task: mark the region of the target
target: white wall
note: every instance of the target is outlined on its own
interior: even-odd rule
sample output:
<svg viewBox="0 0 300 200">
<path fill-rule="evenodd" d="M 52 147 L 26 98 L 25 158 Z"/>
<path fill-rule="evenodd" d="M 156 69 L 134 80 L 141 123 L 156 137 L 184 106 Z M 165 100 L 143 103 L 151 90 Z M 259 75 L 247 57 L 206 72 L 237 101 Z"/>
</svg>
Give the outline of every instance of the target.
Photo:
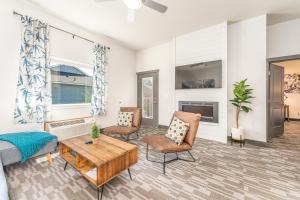
<svg viewBox="0 0 300 200">
<path fill-rule="evenodd" d="M 285 56 L 300 54 L 300 19 L 295 19 L 297 20 L 293 20 L 273 25 L 272 25 L 268 27 L 268 58 L 271 58 Z"/>
<path fill-rule="evenodd" d="M 218 25 L 205 29 L 175 38 L 174 40 L 167 43 L 137 52 L 136 59 L 136 66 L 137 72 L 159 69 L 159 123 L 161 125 L 169 125 L 173 112 L 178 109 L 178 100 L 187 100 L 204 101 L 220 101 L 220 124 L 202 123 L 201 122 L 198 136 L 204 138 L 225 142 L 227 141 L 227 88 L 226 90 L 227 76 L 226 70 L 227 62 L 227 23 L 223 23 Z M 224 88 L 220 89 L 190 90 L 175 91 L 175 61 L 177 65 L 216 60 L 219 59 L 223 60 L 223 84 Z"/>
<path fill-rule="evenodd" d="M 178 101 L 208 101 L 219 102 L 219 123 L 217 124 L 201 122 L 198 131 L 198 136 L 202 138 L 214 140 L 222 142 L 227 142 L 227 22 L 224 23 L 220 24 L 184 35 L 176 38 L 176 56 L 175 58 L 176 66 L 191 64 L 216 60 L 222 60 L 222 77 L 223 87 L 216 89 L 204 89 L 182 90 L 176 90 L 175 95 L 176 109 L 178 109 Z"/>
<path fill-rule="evenodd" d="M 228 97 L 230 100 L 233 96 L 232 91 L 233 87 L 232 84 L 243 79 L 247 78 L 249 83 L 254 90 L 254 95 L 256 98 L 252 100 L 252 109 L 254 110 L 247 114 L 241 113 L 240 124 L 246 130 L 246 138 L 266 142 L 266 70 L 267 44 L 266 15 L 261 16 L 249 19 L 229 25 L 228 30 Z M 235 127 L 235 112 L 234 107 L 229 104 L 228 107 L 228 128 Z"/>
<path fill-rule="evenodd" d="M 104 36 L 91 34 L 77 27 L 67 23 L 53 16 L 48 14 L 25 2 L 16 0 L 0 0 L 0 24 L 3 27 L 0 32 L 0 55 L 1 59 L 0 70 L 0 89 L 2 97 L 0 107 L 0 133 L 19 130 L 32 130 L 41 129 L 41 124 L 15 125 L 13 117 L 18 71 L 20 40 L 21 35 L 20 30 L 19 17 L 12 14 L 13 10 L 38 18 L 50 24 L 61 28 L 106 45 L 111 47 L 108 58 L 108 78 L 109 82 L 108 93 L 108 115 L 105 117 L 98 118 L 98 122 L 103 126 L 115 124 L 117 116 L 117 112 L 120 106 L 136 106 L 136 86 L 135 63 L 135 52 Z M 88 54 L 90 44 L 84 41 L 76 39 L 74 40 L 69 36 L 54 31 L 51 39 L 53 39 L 52 56 L 61 57 L 79 62 L 89 63 L 91 60 Z M 66 107 L 52 111 L 51 115 L 53 120 L 70 118 L 90 115 L 90 107 L 81 107 L 76 108 L 72 107 Z M 119 84 L 121 80 L 123 84 Z"/>
</svg>

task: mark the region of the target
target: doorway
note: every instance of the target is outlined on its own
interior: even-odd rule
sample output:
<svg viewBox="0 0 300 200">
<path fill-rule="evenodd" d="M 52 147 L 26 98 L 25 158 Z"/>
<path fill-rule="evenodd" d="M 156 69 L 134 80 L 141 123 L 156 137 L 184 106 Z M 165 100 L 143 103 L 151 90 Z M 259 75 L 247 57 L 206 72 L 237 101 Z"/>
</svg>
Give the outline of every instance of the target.
<svg viewBox="0 0 300 200">
<path fill-rule="evenodd" d="M 150 126 L 157 127 L 158 125 L 158 99 L 159 77 L 159 70 L 152 70 L 154 71 L 149 71 L 141 72 L 137 73 L 137 101 L 138 107 L 142 108 L 142 125 L 146 126 Z"/>
<path fill-rule="evenodd" d="M 267 138 L 269 142 L 273 138 L 280 138 L 283 136 L 288 136 L 297 132 L 300 125 L 300 106 L 298 102 L 300 102 L 300 55 L 294 55 L 285 57 L 273 58 L 268 60 L 267 70 L 268 74 L 267 91 L 267 120 L 268 124 L 267 129 Z"/>
</svg>

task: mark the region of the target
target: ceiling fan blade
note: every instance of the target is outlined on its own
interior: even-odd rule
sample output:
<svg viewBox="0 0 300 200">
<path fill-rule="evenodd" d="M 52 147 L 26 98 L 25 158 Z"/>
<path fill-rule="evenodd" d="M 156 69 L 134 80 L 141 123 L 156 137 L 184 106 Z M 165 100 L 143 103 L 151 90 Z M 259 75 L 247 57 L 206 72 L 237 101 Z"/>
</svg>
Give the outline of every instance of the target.
<svg viewBox="0 0 300 200">
<path fill-rule="evenodd" d="M 152 0 L 142 0 L 143 4 L 144 5 L 157 11 L 161 13 L 165 13 L 167 11 L 168 7 Z"/>
</svg>

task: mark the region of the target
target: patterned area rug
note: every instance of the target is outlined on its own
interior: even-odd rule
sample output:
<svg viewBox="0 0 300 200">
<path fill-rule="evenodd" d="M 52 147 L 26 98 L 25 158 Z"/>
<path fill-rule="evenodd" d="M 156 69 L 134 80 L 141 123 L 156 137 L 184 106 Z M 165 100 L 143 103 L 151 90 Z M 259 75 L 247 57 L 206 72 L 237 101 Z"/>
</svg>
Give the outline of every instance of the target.
<svg viewBox="0 0 300 200">
<path fill-rule="evenodd" d="M 146 145 L 141 141 L 142 135 L 157 133 L 164 133 L 164 129 L 143 128 L 139 131 L 141 139 L 130 142 L 138 144 L 139 150 L 139 162 L 130 169 L 134 180 L 130 181 L 127 170 L 105 185 L 103 200 L 107 199 L 118 200 L 134 199 L 143 200 L 197 199 L 225 200 L 238 199 L 300 199 L 300 132 L 294 130 L 300 130 L 300 124 L 289 124 L 288 134 L 281 138 L 275 140 L 266 147 L 260 147 L 247 144 L 244 148 L 240 148 L 239 144 L 229 145 L 202 139 L 197 139 L 192 152 L 197 161 L 193 163 L 178 161 L 168 164 L 166 168 L 166 176 L 162 172 L 162 165 L 145 161 L 145 151 Z M 50 167 L 47 162 L 39 162 L 33 159 L 23 164 L 18 164 L 7 167 L 7 178 L 12 200 L 83 200 L 96 199 L 96 190 L 73 169 L 69 167 L 64 171 L 64 161 L 57 156 Z M 150 151 L 152 158 L 163 158 L 160 154 Z M 185 153 L 179 156 L 187 157 Z M 172 158 L 173 154 L 167 157 Z"/>
</svg>

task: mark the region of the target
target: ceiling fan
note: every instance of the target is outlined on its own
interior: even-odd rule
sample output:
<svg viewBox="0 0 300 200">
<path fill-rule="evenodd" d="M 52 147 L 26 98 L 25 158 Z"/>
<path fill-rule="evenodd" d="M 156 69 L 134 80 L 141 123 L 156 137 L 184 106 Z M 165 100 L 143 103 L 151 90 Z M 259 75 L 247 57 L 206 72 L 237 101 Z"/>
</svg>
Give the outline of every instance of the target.
<svg viewBox="0 0 300 200">
<path fill-rule="evenodd" d="M 143 5 L 152 9 L 156 11 L 161 13 L 165 13 L 167 11 L 168 7 L 157 2 L 152 0 L 122 0 L 125 5 L 127 6 L 128 10 L 128 22 L 134 22 L 135 17 L 134 12 L 136 10 L 142 7 Z M 101 2 L 114 1 L 116 0 L 96 0 L 94 1 Z"/>
</svg>

